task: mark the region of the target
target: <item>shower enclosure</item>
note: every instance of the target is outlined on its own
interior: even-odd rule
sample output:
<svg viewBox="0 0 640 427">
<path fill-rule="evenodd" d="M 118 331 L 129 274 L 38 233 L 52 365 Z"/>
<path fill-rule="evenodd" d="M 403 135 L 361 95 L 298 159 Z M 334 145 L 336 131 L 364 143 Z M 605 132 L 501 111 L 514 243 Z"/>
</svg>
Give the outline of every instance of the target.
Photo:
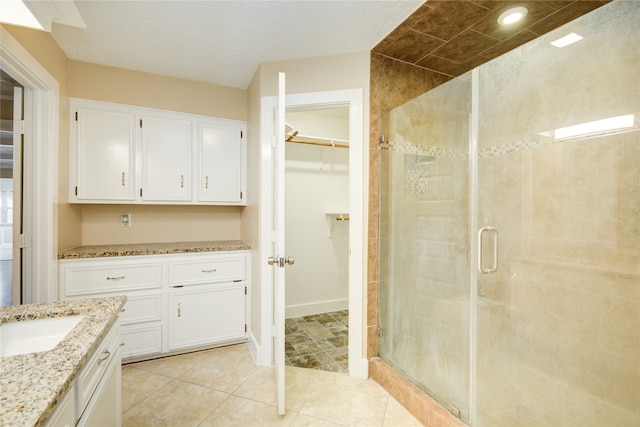
<svg viewBox="0 0 640 427">
<path fill-rule="evenodd" d="M 397 108 L 383 116 L 381 132 L 387 141 L 381 143 L 379 325 L 383 332 L 378 352 L 383 360 L 471 426 L 491 427 L 538 426 L 640 426 L 640 61 L 640 2 L 616 0 L 573 22 L 512 51 Z M 562 48 L 549 44 L 572 32 L 584 38 L 578 42 Z"/>
</svg>

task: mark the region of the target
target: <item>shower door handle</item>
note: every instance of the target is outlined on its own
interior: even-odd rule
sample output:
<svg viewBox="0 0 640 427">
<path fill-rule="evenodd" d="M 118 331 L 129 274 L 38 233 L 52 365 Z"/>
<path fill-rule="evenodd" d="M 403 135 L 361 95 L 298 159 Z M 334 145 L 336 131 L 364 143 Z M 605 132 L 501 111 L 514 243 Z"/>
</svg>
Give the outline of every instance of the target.
<svg viewBox="0 0 640 427">
<path fill-rule="evenodd" d="M 481 274 L 487 274 L 496 272 L 498 267 L 498 232 L 496 228 L 488 226 L 486 227 L 482 227 L 478 232 L 478 269 Z M 482 239 L 485 232 L 491 233 L 494 236 L 493 241 L 494 246 L 493 255 L 493 263 L 491 267 L 486 270 L 483 266 L 483 243 Z"/>
</svg>

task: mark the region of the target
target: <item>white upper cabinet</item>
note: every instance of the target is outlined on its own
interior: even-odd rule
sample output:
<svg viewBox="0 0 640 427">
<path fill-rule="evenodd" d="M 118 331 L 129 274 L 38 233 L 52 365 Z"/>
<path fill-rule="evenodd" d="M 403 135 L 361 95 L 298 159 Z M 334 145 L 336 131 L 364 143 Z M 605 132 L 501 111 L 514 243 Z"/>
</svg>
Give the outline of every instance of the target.
<svg viewBox="0 0 640 427">
<path fill-rule="evenodd" d="M 107 111 L 90 108 L 78 108 L 72 119 L 71 135 L 76 142 L 72 155 L 76 157 L 76 161 L 71 163 L 72 176 L 70 182 L 76 182 L 71 189 L 72 194 L 78 201 L 99 199 L 117 202 L 133 201 L 135 197 L 134 192 L 135 124 L 135 116 L 129 113 L 116 111 Z"/>
<path fill-rule="evenodd" d="M 198 140 L 199 177 L 198 190 L 198 200 L 202 202 L 220 201 L 232 203 L 241 203 L 244 199 L 244 179 L 242 161 L 245 157 L 243 140 L 244 130 L 241 126 L 229 126 L 214 122 L 200 122 Z"/>
<path fill-rule="evenodd" d="M 158 201 L 162 202 L 171 201 L 191 201 L 191 187 L 192 175 L 191 171 L 192 159 L 192 125 L 190 121 L 185 120 L 148 116 L 143 116 L 141 128 L 142 138 L 142 184 L 140 194 L 141 199 L 145 201 Z"/>
<path fill-rule="evenodd" d="M 246 205 L 246 122 L 177 112 L 75 98 L 71 98 L 70 179 L 69 203 L 173 204 Z"/>
</svg>

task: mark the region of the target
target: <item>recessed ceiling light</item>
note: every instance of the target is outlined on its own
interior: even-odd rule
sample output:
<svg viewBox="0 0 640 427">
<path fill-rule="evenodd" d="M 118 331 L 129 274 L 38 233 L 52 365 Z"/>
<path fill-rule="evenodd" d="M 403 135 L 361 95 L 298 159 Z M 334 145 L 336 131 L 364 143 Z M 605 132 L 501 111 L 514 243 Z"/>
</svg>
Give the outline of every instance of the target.
<svg viewBox="0 0 640 427">
<path fill-rule="evenodd" d="M 520 7 L 515 7 L 507 10 L 500 15 L 498 19 L 498 23 L 502 25 L 510 25 L 515 23 L 523 19 L 527 15 L 528 11 L 527 7 L 518 6 Z"/>
<path fill-rule="evenodd" d="M 571 33 L 563 37 L 552 42 L 551 43 L 554 47 L 562 48 L 579 41 L 583 39 L 583 37 L 575 33 Z"/>
</svg>

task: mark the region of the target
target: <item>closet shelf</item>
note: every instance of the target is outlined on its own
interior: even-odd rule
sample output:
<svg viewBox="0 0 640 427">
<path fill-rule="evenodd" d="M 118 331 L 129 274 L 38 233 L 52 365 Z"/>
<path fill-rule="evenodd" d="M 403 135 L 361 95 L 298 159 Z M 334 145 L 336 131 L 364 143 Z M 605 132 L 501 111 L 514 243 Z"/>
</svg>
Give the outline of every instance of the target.
<svg viewBox="0 0 640 427">
<path fill-rule="evenodd" d="M 343 223 L 347 223 L 350 219 L 349 212 L 325 212 L 328 228 L 328 237 L 332 239 L 333 235 L 334 229 L 337 224 Z"/>
</svg>

